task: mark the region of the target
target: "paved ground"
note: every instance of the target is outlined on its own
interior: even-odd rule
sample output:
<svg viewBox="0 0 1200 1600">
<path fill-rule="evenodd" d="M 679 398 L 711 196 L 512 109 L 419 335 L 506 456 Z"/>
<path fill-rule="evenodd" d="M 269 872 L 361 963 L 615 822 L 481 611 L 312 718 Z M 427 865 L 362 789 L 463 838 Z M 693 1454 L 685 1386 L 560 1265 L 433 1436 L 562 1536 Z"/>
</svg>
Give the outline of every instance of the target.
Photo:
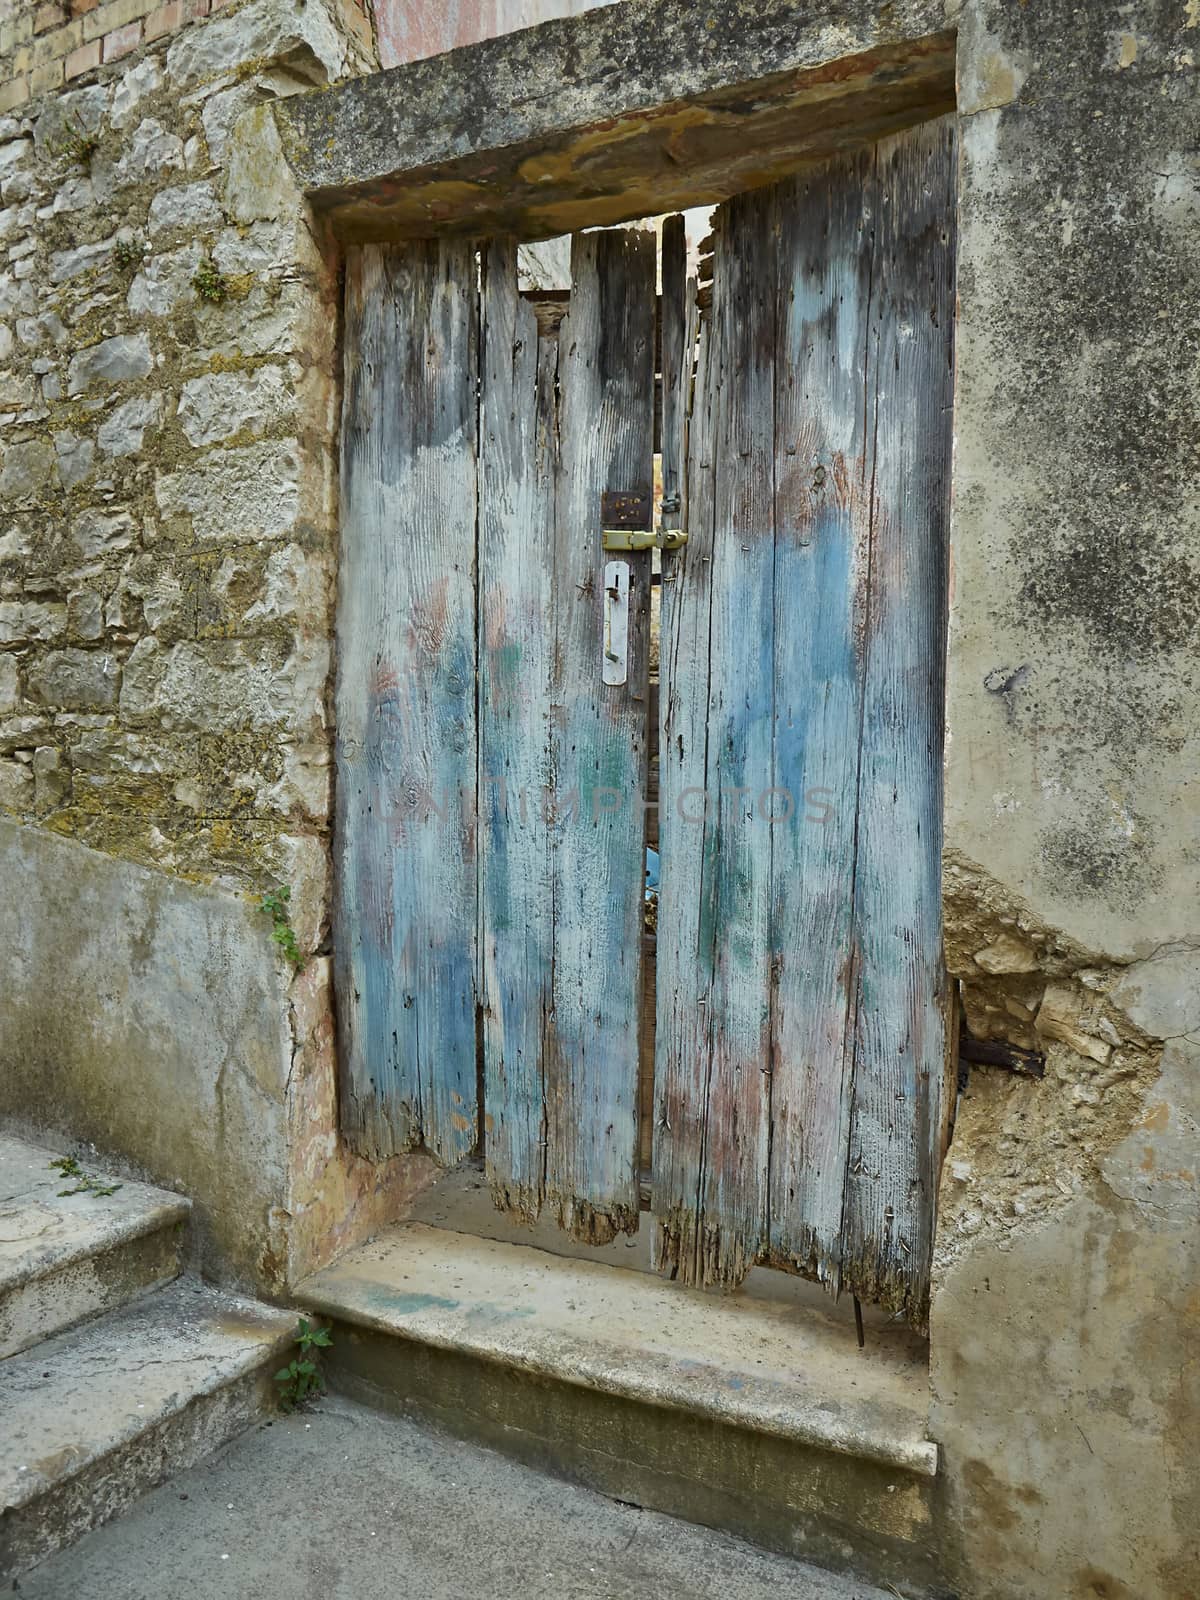
<svg viewBox="0 0 1200 1600">
<path fill-rule="evenodd" d="M 546 1477 L 488 1451 L 447 1439 L 333 1398 L 312 1412 L 256 1428 L 209 1462 L 158 1488 L 130 1513 L 25 1576 L 17 1591 L 26 1600 L 566 1600 L 848 1600 L 889 1600 L 876 1589 L 768 1555 L 723 1535 L 628 1507 Z"/>
</svg>

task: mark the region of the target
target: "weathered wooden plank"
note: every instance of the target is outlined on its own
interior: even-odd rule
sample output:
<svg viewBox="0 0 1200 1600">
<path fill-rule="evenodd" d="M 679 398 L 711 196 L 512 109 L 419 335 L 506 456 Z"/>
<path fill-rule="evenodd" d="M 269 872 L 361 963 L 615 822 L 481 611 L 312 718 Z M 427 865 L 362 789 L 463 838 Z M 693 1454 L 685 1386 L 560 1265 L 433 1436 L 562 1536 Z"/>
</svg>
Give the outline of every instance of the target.
<svg viewBox="0 0 1200 1600">
<path fill-rule="evenodd" d="M 874 155 L 869 152 L 824 163 L 781 188 L 779 205 L 777 355 L 774 785 L 790 796 L 789 816 L 773 830 L 772 942 L 775 966 L 772 1033 L 772 1158 L 770 1178 L 770 1252 L 772 1261 L 821 1280 L 836 1294 L 840 1281 L 842 1213 L 852 1076 L 846 1041 L 854 971 L 853 897 L 864 623 L 869 549 L 873 442 L 864 407 L 864 382 L 872 288 L 871 230 L 875 206 Z"/>
<path fill-rule="evenodd" d="M 652 1198 L 655 1218 L 654 1258 L 659 1270 L 690 1283 L 698 1280 L 702 1241 L 699 1213 L 699 1163 L 709 1082 L 710 1040 L 707 998 L 712 942 L 703 938 L 704 790 L 707 762 L 707 724 L 710 672 L 709 641 L 716 468 L 715 431 L 720 412 L 719 357 L 714 355 L 715 332 L 711 317 L 698 324 L 694 389 L 688 416 L 683 478 L 688 543 L 678 554 L 664 553 L 660 654 L 659 793 L 660 889 L 657 938 L 656 1099 Z M 695 280 L 690 281 L 689 299 L 696 306 Z"/>
<path fill-rule="evenodd" d="M 695 285 L 688 282 L 686 226 L 682 214 L 665 219 L 661 237 L 661 280 L 658 333 L 661 405 L 660 443 L 662 500 L 661 525 L 664 530 L 681 528 L 683 521 L 683 474 L 686 446 L 686 426 L 695 348 Z M 643 1177 L 652 1172 L 654 1136 L 657 939 L 648 933 L 645 948 L 646 964 L 639 1032 L 639 1164 Z M 647 846 L 659 852 L 659 735 L 660 698 L 658 692 L 664 624 L 663 598 L 673 582 L 671 557 L 655 553 L 660 566 L 659 609 L 659 653 L 651 652 L 651 681 L 649 711 L 650 750 L 647 801 Z"/>
<path fill-rule="evenodd" d="M 765 189 L 734 199 L 720 214 L 714 324 L 720 331 L 722 397 L 718 414 L 707 651 L 709 658 L 705 763 L 701 783 L 704 817 L 698 879 L 689 871 L 696 902 L 697 962 L 702 987 L 694 1002 L 707 1015 L 707 1072 L 694 1120 L 685 1113 L 684 1149 L 673 1152 L 672 1163 L 684 1184 L 661 1197 L 675 1224 L 664 1221 L 664 1254 L 685 1281 L 737 1284 L 766 1245 L 770 1072 L 770 910 L 774 573 L 775 194 Z M 685 925 L 692 922 L 691 907 L 683 908 Z"/>
<path fill-rule="evenodd" d="M 766 1259 L 884 1303 L 920 1325 L 926 1312 L 937 1173 L 949 1107 L 939 893 L 942 674 L 953 301 L 953 130 L 937 125 L 809 170 L 751 206 L 735 201 L 718 213 L 716 270 L 685 468 L 690 544 L 664 574 L 661 853 L 655 1202 L 660 1267 L 694 1281 L 734 1282 L 755 1259 Z M 691 834 L 678 816 L 681 796 L 705 790 L 709 818 Z M 743 824 L 766 790 L 775 822 L 758 838 Z M 769 1101 L 748 1086 L 750 1062 L 768 1070 Z"/>
<path fill-rule="evenodd" d="M 665 219 L 662 234 L 660 318 L 662 421 L 661 433 L 662 527 L 680 528 L 682 520 L 683 467 L 685 443 L 684 432 L 693 350 L 687 341 L 689 313 L 687 291 L 687 249 L 685 219 L 680 213 Z"/>
<path fill-rule="evenodd" d="M 541 1209 L 546 1177 L 546 1050 L 553 1008 L 554 923 L 550 841 L 544 801 L 552 780 L 550 701 L 552 586 L 555 499 L 557 334 L 540 337 L 535 310 L 518 291 L 517 249 L 514 241 L 494 241 L 487 251 L 484 274 L 481 403 L 479 595 L 480 615 L 480 954 L 482 987 L 486 1170 L 499 1206 L 533 1221 Z"/>
<path fill-rule="evenodd" d="M 336 746 L 338 859 L 335 944 L 338 984 L 343 1126 L 354 1147 L 376 1158 L 423 1143 L 440 1161 L 456 1162 L 476 1144 L 475 775 L 476 270 L 471 247 L 447 242 L 350 251 L 347 266 L 347 371 L 343 422 Z"/>
<path fill-rule="evenodd" d="M 547 1039 L 547 1202 L 556 1204 L 565 1229 L 596 1244 L 638 1226 L 637 1123 L 637 1019 L 641 991 L 650 553 L 631 555 L 628 682 L 606 688 L 601 681 L 604 561 L 599 504 L 604 490 L 651 492 L 652 476 L 656 251 L 653 234 L 633 230 L 579 235 L 572 242 L 572 302 L 559 334 L 560 454 L 556 496 L 551 704 L 556 819 L 551 828 L 554 910 L 553 1012 Z"/>
<path fill-rule="evenodd" d="M 854 914 L 858 955 L 854 1042 L 854 1080 L 844 1216 L 844 1286 L 921 1324 L 927 1313 L 936 1188 L 949 1095 L 940 888 L 944 644 L 953 356 L 955 128 L 950 118 L 883 142 L 876 151 L 879 186 L 868 399 L 875 449 Z"/>
</svg>

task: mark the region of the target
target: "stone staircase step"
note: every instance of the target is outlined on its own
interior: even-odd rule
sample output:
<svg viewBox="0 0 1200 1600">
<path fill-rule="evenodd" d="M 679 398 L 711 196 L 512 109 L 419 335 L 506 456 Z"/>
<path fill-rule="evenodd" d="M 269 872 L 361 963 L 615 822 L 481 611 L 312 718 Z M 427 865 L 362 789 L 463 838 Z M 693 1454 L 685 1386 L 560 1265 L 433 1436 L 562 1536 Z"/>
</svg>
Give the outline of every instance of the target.
<svg viewBox="0 0 1200 1600">
<path fill-rule="evenodd" d="M 49 1165 L 63 1153 L 0 1133 L 0 1360 L 62 1330 L 108 1310 L 180 1275 L 185 1223 L 191 1210 L 189 1200 L 149 1185 L 106 1176 L 85 1165 L 85 1171 L 119 1187 L 111 1196 L 87 1192 L 66 1196 L 59 1193 L 75 1184 Z"/>
<path fill-rule="evenodd" d="M 353 1397 L 425 1420 L 616 1497 L 738 1534 L 765 1546 L 884 1583 L 938 1583 L 932 1560 L 938 1449 L 927 1437 L 928 1386 L 925 1345 L 903 1327 L 873 1328 L 865 1352 L 842 1320 L 767 1300 L 687 1290 L 641 1273 L 415 1223 L 399 1225 L 300 1284 L 295 1297 L 336 1324 L 330 1381 Z"/>
<path fill-rule="evenodd" d="M 225 1294 L 186 1278 L 59 1335 L 0 1363 L 0 1581 L 11 1579 L 119 1512 L 174 1471 L 189 1467 L 244 1430 L 276 1403 L 273 1375 L 291 1347 L 296 1315 Z"/>
</svg>

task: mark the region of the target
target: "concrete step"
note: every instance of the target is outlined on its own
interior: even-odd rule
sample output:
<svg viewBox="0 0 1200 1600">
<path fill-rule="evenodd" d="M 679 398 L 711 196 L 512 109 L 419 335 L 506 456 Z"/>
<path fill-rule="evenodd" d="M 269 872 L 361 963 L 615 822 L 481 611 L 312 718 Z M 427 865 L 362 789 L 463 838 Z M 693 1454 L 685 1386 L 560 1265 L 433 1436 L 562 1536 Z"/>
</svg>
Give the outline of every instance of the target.
<svg viewBox="0 0 1200 1600">
<path fill-rule="evenodd" d="M 220 1293 L 187 1278 L 48 1340 L 0 1364 L 0 1582 L 17 1575 L 121 1511 L 172 1472 L 191 1466 L 244 1429 L 275 1403 L 273 1375 L 291 1347 L 296 1315 Z"/>
<path fill-rule="evenodd" d="M 180 1274 L 184 1227 L 191 1207 L 186 1198 L 139 1183 L 113 1178 L 104 1181 L 121 1186 L 111 1196 L 92 1192 L 62 1195 L 77 1183 L 49 1165 L 63 1153 L 0 1133 L 0 1359 L 8 1357 L 65 1328 L 102 1313 Z M 87 1173 L 104 1177 L 86 1164 Z"/>
<path fill-rule="evenodd" d="M 928 1391 L 924 1344 L 904 1328 L 874 1328 L 865 1352 L 842 1321 L 771 1301 L 686 1290 L 643 1274 L 411 1222 L 390 1231 L 300 1284 L 296 1298 L 336 1323 L 330 1381 L 356 1398 L 423 1419 L 618 1498 L 734 1533 L 781 1552 L 914 1592 L 936 1588 L 933 1529 L 938 1452 L 926 1433 Z"/>
</svg>

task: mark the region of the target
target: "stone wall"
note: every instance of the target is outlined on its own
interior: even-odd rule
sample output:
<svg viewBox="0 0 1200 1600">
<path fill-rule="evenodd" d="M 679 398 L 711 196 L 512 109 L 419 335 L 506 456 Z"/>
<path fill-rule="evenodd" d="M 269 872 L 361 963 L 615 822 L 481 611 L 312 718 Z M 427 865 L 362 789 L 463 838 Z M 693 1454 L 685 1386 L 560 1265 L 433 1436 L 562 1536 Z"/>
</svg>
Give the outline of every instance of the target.
<svg viewBox="0 0 1200 1600">
<path fill-rule="evenodd" d="M 233 0 L 0 0 L 0 114 L 20 109 L 41 96 L 89 76 L 102 65 L 113 63 L 148 45 L 233 4 Z M 341 23 L 371 51 L 371 27 L 365 0 L 341 0 Z"/>
<path fill-rule="evenodd" d="M 262 891 L 284 884 L 305 969 L 296 978 L 275 950 L 275 995 L 263 1020 L 260 961 L 232 963 L 218 986 L 224 1007 L 280 1037 L 252 1143 L 214 1166 L 191 1122 L 196 1104 L 218 1108 L 212 1040 L 184 1005 L 176 1035 L 96 1033 L 92 1062 L 82 1053 L 95 1021 L 83 997 L 75 1051 L 9 991 L 0 1110 L 39 1117 L 194 1193 L 204 1214 L 230 1213 L 205 1236 L 220 1243 L 213 1262 L 270 1288 L 334 1248 L 388 1176 L 344 1156 L 336 1137 L 326 943 L 330 781 L 327 719 L 336 499 L 336 266 L 280 158 L 269 102 L 369 67 L 369 37 L 337 1 L 247 0 L 203 20 L 193 4 L 166 35 L 150 9 L 119 0 L 134 45 L 0 121 L 0 809 L 28 825 L 10 844 L 10 863 L 105 885 L 131 918 L 158 893 L 154 875 L 213 887 L 245 941 L 254 934 L 269 955 L 272 922 L 256 909 Z M 62 988 L 54 947 L 71 934 L 63 904 L 36 895 L 22 902 L 29 947 L 23 977 L 44 1004 Z M 184 1140 L 145 1137 L 142 1091 L 165 1056 L 168 1080 L 194 1077 L 177 1101 Z M 146 961 L 168 993 L 184 981 L 182 953 L 147 932 Z M 45 7 L 6 20 L 44 53 L 67 40 L 43 29 Z M 46 857 L 29 827 L 72 841 L 78 853 Z M 115 1049 L 123 1052 L 124 1097 L 102 1094 Z M 66 29 L 95 30 L 117 5 L 82 12 Z"/>
</svg>

